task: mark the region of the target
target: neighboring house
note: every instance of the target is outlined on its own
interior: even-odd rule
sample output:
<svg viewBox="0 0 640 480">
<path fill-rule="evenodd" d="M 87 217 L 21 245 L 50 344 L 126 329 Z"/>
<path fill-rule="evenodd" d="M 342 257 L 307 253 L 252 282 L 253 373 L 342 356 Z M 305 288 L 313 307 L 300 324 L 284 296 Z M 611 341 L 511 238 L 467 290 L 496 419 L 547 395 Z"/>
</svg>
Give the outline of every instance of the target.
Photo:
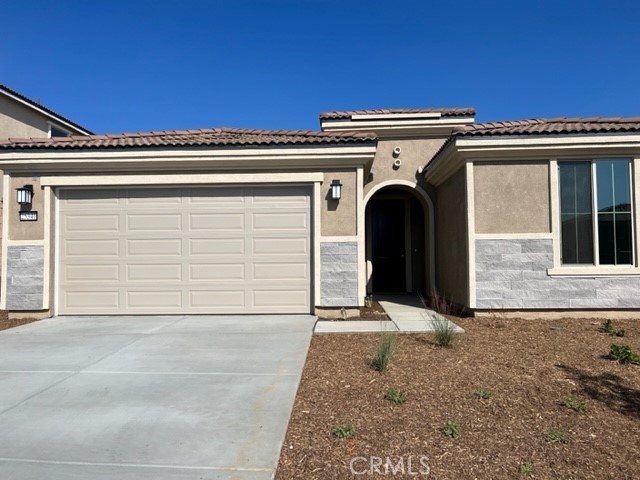
<svg viewBox="0 0 640 480">
<path fill-rule="evenodd" d="M 87 135 L 93 133 L 34 101 L 5 86 L 0 85 L 0 141 L 12 138 L 45 138 L 75 135 Z M 2 197 L 2 185 L 0 185 L 0 200 Z"/>
<path fill-rule="evenodd" d="M 2 308 L 51 314 L 250 313 L 310 313 L 317 307 L 362 306 L 367 293 L 441 292 L 455 302 L 471 309 L 640 309 L 637 225 L 640 219 L 637 191 L 640 178 L 640 119 L 564 119 L 474 124 L 474 109 L 404 109 L 322 113 L 320 132 L 216 129 L 6 141 L 0 143 L 0 159 L 7 189 L 33 185 L 34 197 L 30 206 L 8 201 L 4 217 L 3 272 Z M 19 209 L 39 212 L 36 221 L 19 221 Z"/>
<path fill-rule="evenodd" d="M 0 141 L 10 139 L 45 138 L 75 135 L 87 135 L 93 133 L 38 103 L 3 85 L 0 85 Z M 4 182 L 0 182 L 0 210 L 2 210 L 2 205 L 4 189 Z"/>
<path fill-rule="evenodd" d="M 3 85 L 0 85 L 0 140 L 11 138 L 42 138 L 61 137 L 73 135 L 88 135 L 92 132 L 40 104 Z"/>
</svg>

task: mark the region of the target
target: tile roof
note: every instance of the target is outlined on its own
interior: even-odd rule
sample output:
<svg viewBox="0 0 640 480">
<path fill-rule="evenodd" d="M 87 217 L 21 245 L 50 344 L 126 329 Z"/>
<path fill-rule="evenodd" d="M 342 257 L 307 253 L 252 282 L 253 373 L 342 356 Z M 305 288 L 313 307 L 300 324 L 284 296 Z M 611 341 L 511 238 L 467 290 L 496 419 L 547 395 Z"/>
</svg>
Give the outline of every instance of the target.
<svg viewBox="0 0 640 480">
<path fill-rule="evenodd" d="M 566 134 L 597 133 L 611 133 L 640 132 L 640 117 L 595 117 L 581 118 L 559 117 L 557 118 L 520 120 L 479 123 L 456 127 L 453 132 L 453 136 L 480 136 L 503 135 Z"/>
<path fill-rule="evenodd" d="M 482 136 L 511 136 L 558 135 L 612 133 L 629 133 L 640 132 L 640 117 L 558 117 L 556 118 L 548 118 L 490 122 L 478 123 L 455 127 L 451 135 L 448 139 L 433 156 L 425 168 L 425 171 L 433 169 L 442 158 L 438 158 L 443 151 L 459 137 Z"/>
<path fill-rule="evenodd" d="M 475 116 L 475 108 L 424 108 L 422 109 L 378 109 L 364 110 L 344 111 L 324 112 L 320 114 L 320 120 L 349 119 L 354 115 L 374 115 L 397 114 L 409 114 L 432 113 L 440 113 L 442 117 Z"/>
<path fill-rule="evenodd" d="M 92 134 L 92 132 L 67 118 L 44 106 L 15 91 L 4 85 L 0 84 L 0 92 L 4 91 L 9 94 L 18 98 L 28 104 L 45 112 L 51 116 L 56 118 L 82 131 Z"/>
<path fill-rule="evenodd" d="M 65 137 L 18 139 L 13 138 L 0 142 L 0 149 L 75 149 L 136 148 L 174 147 L 247 146 L 350 144 L 375 144 L 377 138 L 375 134 L 362 132 L 330 132 L 283 130 L 265 130 L 230 128 L 215 128 L 211 129 L 154 131 L 141 133 L 130 133 Z"/>
</svg>

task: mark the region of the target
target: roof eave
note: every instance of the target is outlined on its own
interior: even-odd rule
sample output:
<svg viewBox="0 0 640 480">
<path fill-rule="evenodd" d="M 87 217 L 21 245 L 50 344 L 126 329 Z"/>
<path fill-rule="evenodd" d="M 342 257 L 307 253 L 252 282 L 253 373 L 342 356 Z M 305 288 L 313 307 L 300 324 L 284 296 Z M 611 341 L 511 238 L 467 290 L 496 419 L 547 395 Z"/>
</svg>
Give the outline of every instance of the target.
<svg viewBox="0 0 640 480">
<path fill-rule="evenodd" d="M 443 182 L 467 161 L 515 161 L 548 159 L 558 157 L 575 157 L 613 155 L 640 156 L 640 132 L 635 133 L 621 133 L 547 134 L 505 135 L 453 135 L 436 154 L 428 165 L 423 168 L 423 174 L 428 182 L 437 186 Z"/>
<path fill-rule="evenodd" d="M 7 171 L 69 172 L 146 171 L 184 171 L 184 169 L 203 170 L 209 169 L 240 170 L 248 168 L 259 169 L 284 169 L 297 168 L 310 169 L 324 167 L 365 166 L 372 162 L 376 151 L 376 144 L 342 144 L 340 145 L 303 145 L 295 147 L 233 148 L 185 148 L 113 149 L 59 150 L 52 156 L 52 150 L 0 150 L 0 167 Z"/>
<path fill-rule="evenodd" d="M 348 119 L 332 120 L 321 120 L 321 129 L 325 132 L 370 132 L 374 133 L 381 138 L 407 136 L 438 137 L 449 136 L 457 128 L 474 123 L 474 117 L 443 117 L 441 118 L 418 118 L 410 119 L 406 118 L 388 119 L 366 119 L 352 120 Z"/>
</svg>

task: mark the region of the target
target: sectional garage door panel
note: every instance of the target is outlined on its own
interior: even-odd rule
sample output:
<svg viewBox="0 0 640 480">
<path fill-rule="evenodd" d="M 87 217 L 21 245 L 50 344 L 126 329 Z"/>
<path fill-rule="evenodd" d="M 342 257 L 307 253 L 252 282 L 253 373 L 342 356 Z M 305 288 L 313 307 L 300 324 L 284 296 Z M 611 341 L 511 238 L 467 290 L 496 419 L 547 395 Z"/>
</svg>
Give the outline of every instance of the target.
<svg viewBox="0 0 640 480">
<path fill-rule="evenodd" d="M 63 190 L 59 191 L 58 268 L 58 308 L 60 313 L 72 314 L 167 313 L 307 313 L 311 310 L 310 231 L 310 187 L 235 187 L 213 188 L 191 188 Z"/>
</svg>

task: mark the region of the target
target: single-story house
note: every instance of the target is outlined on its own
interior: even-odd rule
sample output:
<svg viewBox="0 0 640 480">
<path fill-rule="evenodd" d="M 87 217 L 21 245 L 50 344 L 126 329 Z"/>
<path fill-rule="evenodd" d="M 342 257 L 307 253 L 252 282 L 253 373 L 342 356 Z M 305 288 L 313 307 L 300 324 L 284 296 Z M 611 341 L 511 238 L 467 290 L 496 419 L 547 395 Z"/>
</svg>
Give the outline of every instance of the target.
<svg viewBox="0 0 640 480">
<path fill-rule="evenodd" d="M 366 294 L 440 291 L 448 299 L 471 310 L 640 309 L 639 234 L 640 118 L 563 118 L 475 124 L 472 108 L 347 110 L 320 114 L 321 131 L 270 131 L 227 128 L 36 139 L 11 139 L 0 143 L 0 159 L 5 191 L 17 194 L 4 204 L 1 308 L 43 314 L 309 313 L 318 308 L 363 306 Z"/>
</svg>

